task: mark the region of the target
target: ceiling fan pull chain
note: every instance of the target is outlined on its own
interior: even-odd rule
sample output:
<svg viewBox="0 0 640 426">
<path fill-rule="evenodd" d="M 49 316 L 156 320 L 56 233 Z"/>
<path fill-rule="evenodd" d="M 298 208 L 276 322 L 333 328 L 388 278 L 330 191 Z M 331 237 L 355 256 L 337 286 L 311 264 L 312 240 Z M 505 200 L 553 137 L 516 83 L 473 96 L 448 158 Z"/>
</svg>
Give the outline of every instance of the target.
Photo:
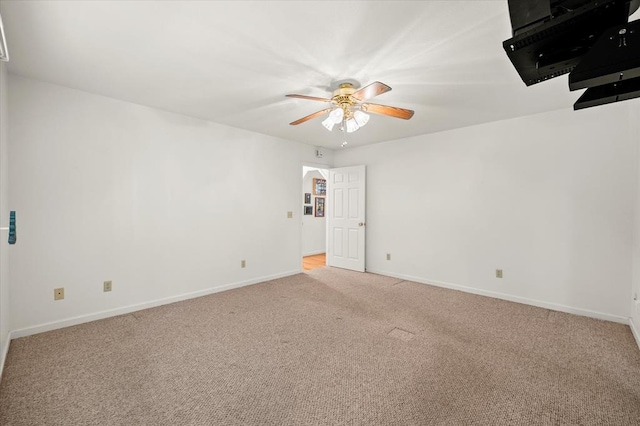
<svg viewBox="0 0 640 426">
<path fill-rule="evenodd" d="M 342 131 L 344 138 L 344 140 L 342 144 L 341 145 L 342 148 L 345 148 L 347 145 L 348 144 L 346 138 L 347 140 L 346 123 L 346 118 L 344 118 L 343 121 L 342 126 L 340 130 Z"/>
</svg>

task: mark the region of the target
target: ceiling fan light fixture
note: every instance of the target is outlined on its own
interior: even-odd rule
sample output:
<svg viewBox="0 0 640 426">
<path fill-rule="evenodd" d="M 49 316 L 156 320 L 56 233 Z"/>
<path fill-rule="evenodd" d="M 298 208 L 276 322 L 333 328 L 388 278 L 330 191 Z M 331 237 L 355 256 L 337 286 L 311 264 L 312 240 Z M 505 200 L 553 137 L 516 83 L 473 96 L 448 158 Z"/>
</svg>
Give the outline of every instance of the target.
<svg viewBox="0 0 640 426">
<path fill-rule="evenodd" d="M 344 116 L 344 112 L 342 108 L 338 107 L 331 111 L 328 117 L 321 123 L 327 130 L 332 131 L 334 125 L 342 122 Z"/>
<path fill-rule="evenodd" d="M 331 116 L 329 116 L 329 117 L 322 121 L 322 124 L 327 130 L 332 131 L 333 128 L 335 124 L 336 124 Z"/>
<path fill-rule="evenodd" d="M 365 126 L 368 122 L 370 118 L 369 114 L 367 114 L 360 110 L 358 110 L 354 112 L 353 117 L 359 127 L 361 127 Z"/>
<path fill-rule="evenodd" d="M 331 112 L 329 116 L 336 124 L 341 122 L 342 121 L 344 116 L 344 112 L 342 108 L 338 107 L 340 108 L 337 108 L 332 111 Z"/>
<path fill-rule="evenodd" d="M 346 120 L 346 129 L 347 133 L 351 133 L 357 131 L 360 127 L 354 118 L 353 118 Z"/>
</svg>

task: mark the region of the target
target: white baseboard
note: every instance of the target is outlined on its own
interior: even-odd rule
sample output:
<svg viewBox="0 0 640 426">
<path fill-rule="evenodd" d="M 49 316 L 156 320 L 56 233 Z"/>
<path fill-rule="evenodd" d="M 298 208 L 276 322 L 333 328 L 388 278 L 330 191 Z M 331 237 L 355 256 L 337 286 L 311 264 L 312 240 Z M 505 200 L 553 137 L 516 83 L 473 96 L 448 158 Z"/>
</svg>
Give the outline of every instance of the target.
<svg viewBox="0 0 640 426">
<path fill-rule="evenodd" d="M 633 318 L 629 318 L 629 325 L 631 329 L 632 333 L 639 348 L 640 350 L 640 331 L 634 324 Z"/>
<path fill-rule="evenodd" d="M 115 316 L 126 314 L 137 311 L 199 297 L 259 283 L 289 276 L 303 272 L 301 267 L 300 269 L 229 284 L 161 299 L 141 303 L 104 311 L 74 317 L 33 326 L 12 331 L 10 334 L 10 339 L 18 338 L 49 331 Z"/>
<path fill-rule="evenodd" d="M 317 255 L 321 254 L 325 254 L 325 250 L 323 248 L 323 250 L 307 252 L 308 253 L 303 253 L 303 257 Z"/>
<path fill-rule="evenodd" d="M 414 282 L 476 294 L 539 307 L 557 311 L 569 313 L 624 324 L 629 324 L 629 318 L 600 312 L 577 308 L 555 303 L 542 301 L 486 290 L 434 280 L 429 280 L 423 278 L 389 272 L 367 269 L 367 272 L 379 274 Z"/>
<path fill-rule="evenodd" d="M 9 332 L 7 338 L 6 342 L 3 348 L 1 348 L 0 359 L 0 382 L 1 382 L 8 353 L 10 344 L 12 337 L 11 332 Z"/>
</svg>

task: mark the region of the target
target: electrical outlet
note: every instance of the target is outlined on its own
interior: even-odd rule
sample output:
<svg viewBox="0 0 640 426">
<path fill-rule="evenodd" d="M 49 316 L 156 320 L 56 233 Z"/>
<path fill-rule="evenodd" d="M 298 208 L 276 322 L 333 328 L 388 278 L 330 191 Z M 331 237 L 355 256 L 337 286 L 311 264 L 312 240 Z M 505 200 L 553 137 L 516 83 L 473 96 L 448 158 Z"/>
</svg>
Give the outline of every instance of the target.
<svg viewBox="0 0 640 426">
<path fill-rule="evenodd" d="M 390 261 L 391 259 L 391 255 L 392 254 L 388 253 L 386 255 L 386 260 Z"/>
<path fill-rule="evenodd" d="M 112 281 L 110 280 L 103 282 L 103 292 L 108 292 L 112 291 Z"/>
<path fill-rule="evenodd" d="M 54 300 L 60 300 L 64 299 L 64 288 L 58 288 L 54 289 Z"/>
<path fill-rule="evenodd" d="M 246 262 L 245 260 L 241 260 L 241 268 L 245 268 L 246 266 Z"/>
<path fill-rule="evenodd" d="M 293 213 L 292 211 L 288 211 L 287 214 L 287 218 L 293 218 Z"/>
<path fill-rule="evenodd" d="M 503 270 L 501 269 L 496 269 L 496 277 L 499 278 L 503 278 Z"/>
</svg>

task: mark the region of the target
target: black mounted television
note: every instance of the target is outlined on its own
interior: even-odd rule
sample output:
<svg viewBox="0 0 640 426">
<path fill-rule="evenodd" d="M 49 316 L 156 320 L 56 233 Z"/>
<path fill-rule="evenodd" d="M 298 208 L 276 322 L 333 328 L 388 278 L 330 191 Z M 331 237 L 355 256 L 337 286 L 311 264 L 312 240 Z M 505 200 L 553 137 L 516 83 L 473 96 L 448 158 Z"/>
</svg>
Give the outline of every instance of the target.
<svg viewBox="0 0 640 426">
<path fill-rule="evenodd" d="M 640 0 L 508 0 L 513 37 L 503 42 L 504 49 L 523 82 L 528 86 L 569 73 L 570 90 L 587 88 L 586 92 L 573 107 L 577 109 L 634 98 L 640 96 L 640 27 L 637 22 L 628 23 L 628 17 L 640 7 Z"/>
<path fill-rule="evenodd" d="M 513 37 L 503 42 L 503 47 L 524 83 L 528 86 L 571 72 L 598 39 L 603 32 L 611 27 L 626 23 L 632 8 L 632 4 L 640 1 L 620 0 L 602 0 L 598 1 L 572 0 L 561 1 L 545 0 L 508 0 L 509 8 L 513 30 Z"/>
<path fill-rule="evenodd" d="M 640 20 L 638 20 L 606 30 L 597 42 L 569 75 L 569 90 L 587 89 L 574 105 L 574 109 L 581 109 L 593 106 L 616 102 L 640 97 Z"/>
</svg>

